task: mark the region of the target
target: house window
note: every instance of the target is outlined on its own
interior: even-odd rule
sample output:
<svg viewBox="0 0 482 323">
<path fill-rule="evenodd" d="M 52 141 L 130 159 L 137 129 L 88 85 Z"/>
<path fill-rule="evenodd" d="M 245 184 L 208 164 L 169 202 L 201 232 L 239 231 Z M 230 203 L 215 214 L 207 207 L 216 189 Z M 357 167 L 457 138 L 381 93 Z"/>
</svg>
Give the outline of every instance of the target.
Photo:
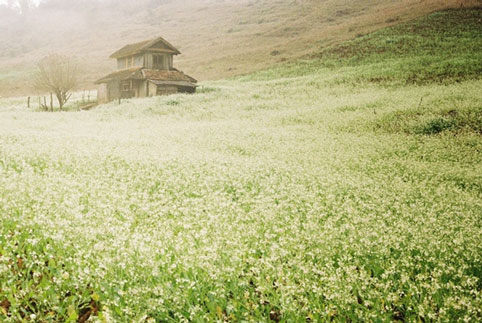
<svg viewBox="0 0 482 323">
<path fill-rule="evenodd" d="M 132 67 L 134 64 L 134 57 L 132 56 L 130 57 L 126 57 L 126 68 Z"/>
<path fill-rule="evenodd" d="M 153 66 L 158 67 L 163 67 L 163 55 L 153 55 Z"/>
<path fill-rule="evenodd" d="M 127 82 L 123 83 L 123 91 L 130 91 L 132 88 L 132 82 Z"/>
</svg>

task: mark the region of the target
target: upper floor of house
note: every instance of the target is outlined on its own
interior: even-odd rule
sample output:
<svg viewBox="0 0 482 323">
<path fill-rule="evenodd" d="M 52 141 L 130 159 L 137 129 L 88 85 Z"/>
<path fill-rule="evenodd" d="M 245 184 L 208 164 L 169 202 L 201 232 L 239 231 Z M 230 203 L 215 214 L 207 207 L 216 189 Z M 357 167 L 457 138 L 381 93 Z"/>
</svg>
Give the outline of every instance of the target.
<svg viewBox="0 0 482 323">
<path fill-rule="evenodd" d="M 161 37 L 158 38 L 124 46 L 124 47 L 114 53 L 109 57 L 117 59 L 117 68 L 120 70 L 133 68 L 137 67 L 142 68 L 160 70 L 171 70 L 174 68 L 173 63 L 173 57 L 181 52 Z"/>
</svg>

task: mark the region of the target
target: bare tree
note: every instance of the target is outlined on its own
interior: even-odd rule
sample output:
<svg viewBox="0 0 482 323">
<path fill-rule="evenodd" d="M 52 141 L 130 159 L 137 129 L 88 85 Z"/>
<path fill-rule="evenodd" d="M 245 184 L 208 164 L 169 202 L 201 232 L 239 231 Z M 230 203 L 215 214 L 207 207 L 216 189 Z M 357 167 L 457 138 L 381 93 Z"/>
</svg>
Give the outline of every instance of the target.
<svg viewBox="0 0 482 323">
<path fill-rule="evenodd" d="M 62 111 L 65 104 L 70 98 L 73 90 L 77 84 L 78 76 L 78 69 L 76 64 L 68 57 L 55 54 L 50 54 L 38 63 L 38 70 L 35 79 L 35 87 L 41 91 L 48 91 L 55 94 L 59 104 L 60 111 Z"/>
</svg>

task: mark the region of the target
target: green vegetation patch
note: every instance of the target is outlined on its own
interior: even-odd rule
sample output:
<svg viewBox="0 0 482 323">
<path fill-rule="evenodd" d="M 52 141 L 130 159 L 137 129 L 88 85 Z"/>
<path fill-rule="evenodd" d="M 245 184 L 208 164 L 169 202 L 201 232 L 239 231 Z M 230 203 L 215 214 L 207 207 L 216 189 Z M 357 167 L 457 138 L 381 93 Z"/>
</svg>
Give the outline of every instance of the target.
<svg viewBox="0 0 482 323">
<path fill-rule="evenodd" d="M 445 132 L 452 132 L 456 133 L 465 132 L 473 132 L 482 135 L 482 106 L 478 105 L 475 105 L 464 108 L 442 109 L 427 109 L 419 108 L 399 110 L 389 113 L 385 115 L 374 123 L 375 129 L 380 129 L 389 132 L 403 132 L 409 134 L 433 135 Z"/>
<path fill-rule="evenodd" d="M 358 80 L 386 84 L 422 84 L 452 82 L 479 78 L 482 74 L 482 26 L 480 22 L 482 18 L 482 8 L 459 10 L 449 10 L 438 12 L 411 22 L 402 24 L 367 35 L 341 45 L 321 52 L 319 58 L 323 61 L 336 61 L 335 65 L 348 66 L 357 66 L 364 65 L 372 68 L 359 76 Z"/>
<path fill-rule="evenodd" d="M 21 217 L 25 214 L 10 214 L 15 210 L 7 210 L 0 208 L 3 215 L 0 225 L 0 320 L 5 321 L 52 321 L 85 322 L 92 316 L 98 315 L 100 309 L 99 296 L 94 290 L 92 283 L 88 280 L 82 279 L 83 268 L 78 265 L 85 266 L 86 262 L 79 259 L 75 259 L 72 252 L 52 239 L 44 237 L 42 228 L 35 226 L 22 225 L 20 221 L 11 220 L 16 217 Z"/>
<path fill-rule="evenodd" d="M 338 71 L 339 75 L 331 80 L 330 83 L 359 85 L 372 83 L 387 86 L 398 86 L 408 84 L 444 84 L 472 79 L 479 79 L 482 73 L 482 8 L 472 8 L 437 12 L 428 16 L 369 34 L 333 47 L 321 50 L 319 54 L 314 55 L 308 60 L 289 63 L 277 68 L 256 73 L 244 78 L 248 80 L 278 77 L 294 77 L 323 72 L 327 68 L 333 71 Z M 351 68 L 350 72 L 346 73 L 347 66 Z"/>
</svg>

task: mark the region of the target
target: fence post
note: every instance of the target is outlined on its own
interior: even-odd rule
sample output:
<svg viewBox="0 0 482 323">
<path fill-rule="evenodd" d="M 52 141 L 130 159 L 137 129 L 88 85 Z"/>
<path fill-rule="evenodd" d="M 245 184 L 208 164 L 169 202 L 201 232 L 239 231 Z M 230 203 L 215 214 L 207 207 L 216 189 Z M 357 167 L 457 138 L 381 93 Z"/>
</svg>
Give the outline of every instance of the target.
<svg viewBox="0 0 482 323">
<path fill-rule="evenodd" d="M 30 95 L 27 100 L 27 108 L 30 109 Z"/>
</svg>

